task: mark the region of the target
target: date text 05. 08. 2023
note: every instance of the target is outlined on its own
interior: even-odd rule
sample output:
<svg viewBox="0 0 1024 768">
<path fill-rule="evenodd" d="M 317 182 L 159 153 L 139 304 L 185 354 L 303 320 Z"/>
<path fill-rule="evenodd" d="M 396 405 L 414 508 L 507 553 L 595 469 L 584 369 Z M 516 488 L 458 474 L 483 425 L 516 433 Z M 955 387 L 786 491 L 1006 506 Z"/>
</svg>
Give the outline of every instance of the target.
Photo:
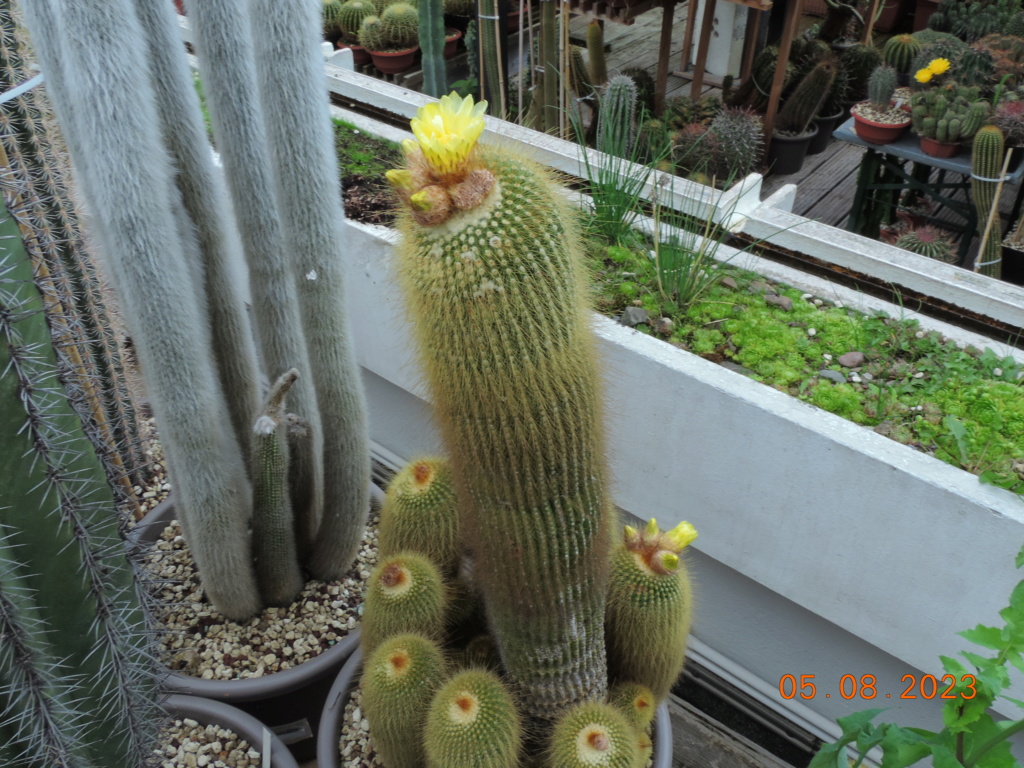
<svg viewBox="0 0 1024 768">
<path fill-rule="evenodd" d="M 813 674 L 801 675 L 785 674 L 779 680 L 779 692 L 783 699 L 812 699 L 818 696 L 831 697 L 833 693 L 844 699 L 858 698 L 867 700 L 877 698 L 920 699 L 973 699 L 976 695 L 974 675 L 966 674 L 957 679 L 954 675 L 947 674 L 938 678 L 930 674 L 918 675 L 906 674 L 901 679 L 902 692 L 880 692 L 875 675 L 865 674 L 858 677 L 851 674 L 843 675 L 834 690 L 825 690 L 820 680 L 816 682 Z"/>
</svg>

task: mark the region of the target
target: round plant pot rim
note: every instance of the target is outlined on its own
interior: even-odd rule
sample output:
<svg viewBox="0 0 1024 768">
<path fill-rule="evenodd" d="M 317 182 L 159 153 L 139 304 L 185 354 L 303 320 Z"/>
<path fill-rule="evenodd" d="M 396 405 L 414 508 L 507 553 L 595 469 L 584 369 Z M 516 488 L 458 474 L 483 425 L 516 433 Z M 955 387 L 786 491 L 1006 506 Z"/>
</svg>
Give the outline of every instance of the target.
<svg viewBox="0 0 1024 768">
<path fill-rule="evenodd" d="M 349 655 L 358 647 L 359 635 L 358 626 L 345 637 L 321 653 L 293 667 L 261 677 L 232 680 L 212 680 L 183 674 L 166 668 L 161 680 L 164 688 L 173 693 L 186 694 L 215 699 L 229 699 L 235 701 L 252 701 L 289 693 L 305 686 L 340 666 Z M 136 546 L 153 543 L 174 516 L 174 498 L 173 494 L 161 502 L 138 523 L 129 536 L 129 540 Z M 371 484 L 371 496 L 379 505 L 384 493 L 375 485 Z"/>
<path fill-rule="evenodd" d="M 406 49 L 386 51 L 375 51 L 363 48 L 373 56 L 395 57 L 414 53 L 419 50 L 419 45 L 414 46 Z"/>
<path fill-rule="evenodd" d="M 463 32 L 455 28 L 446 27 L 445 32 L 445 38 L 446 42 L 450 42 L 453 40 L 457 40 L 463 36 Z"/>
<path fill-rule="evenodd" d="M 271 752 L 270 756 L 272 768 L 299 768 L 297 762 L 283 742 L 261 722 L 251 715 L 237 708 L 221 701 L 195 696 L 173 694 L 162 700 L 162 708 L 171 716 L 179 719 L 190 718 L 204 725 L 212 725 L 226 727 L 248 742 L 252 748 L 262 752 L 265 731 L 270 733 Z"/>
<path fill-rule="evenodd" d="M 321 717 L 317 743 L 316 757 L 319 768 L 339 768 L 339 742 L 345 706 L 351 693 L 358 681 L 362 666 L 363 654 L 360 645 L 350 656 L 340 671 L 328 694 Z M 673 747 L 671 721 L 666 700 L 659 703 L 656 711 L 653 733 L 653 757 L 652 768 L 671 768 Z M 361 630 L 358 626 L 353 633 L 358 639 Z"/>
<path fill-rule="evenodd" d="M 880 128 L 902 128 L 904 129 L 910 125 L 912 121 L 911 117 L 908 115 L 899 122 L 880 122 L 864 116 L 860 112 L 858 108 L 862 105 L 870 104 L 869 100 L 855 103 L 851 108 L 851 114 L 858 121 Z M 894 112 L 898 111 L 903 112 L 902 108 L 891 108 L 889 112 Z"/>
</svg>

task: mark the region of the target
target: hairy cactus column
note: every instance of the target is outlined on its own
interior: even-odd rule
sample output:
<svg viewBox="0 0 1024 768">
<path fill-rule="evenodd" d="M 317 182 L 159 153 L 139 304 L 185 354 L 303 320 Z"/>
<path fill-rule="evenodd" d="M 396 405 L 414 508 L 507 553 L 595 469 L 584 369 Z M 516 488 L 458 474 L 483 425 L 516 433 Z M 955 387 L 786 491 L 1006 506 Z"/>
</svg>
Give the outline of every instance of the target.
<svg viewBox="0 0 1024 768">
<path fill-rule="evenodd" d="M 505 666 L 533 717 L 550 719 L 575 702 L 604 697 L 607 684 L 603 624 L 609 554 L 610 505 L 606 497 L 600 390 L 592 336 L 588 327 L 581 244 L 574 214 L 550 175 L 524 158 L 474 146 L 483 128 L 483 106 L 453 95 L 423 108 L 412 124 L 419 143 L 406 142 L 408 169 L 388 172 L 404 203 L 399 250 L 402 278 L 438 420 L 452 463 L 460 504 L 487 610 Z"/>
<path fill-rule="evenodd" d="M 129 330 L 135 339 L 174 480 L 179 508 L 208 597 L 230 618 L 247 618 L 261 607 L 250 553 L 248 525 L 251 493 L 241 449 L 234 436 L 226 401 L 215 372 L 209 331 L 190 259 L 199 248 L 190 232 L 168 155 L 162 144 L 156 100 L 147 60 L 143 57 L 144 35 L 129 0 L 33 0 L 24 3 L 26 18 L 78 175 L 79 183 L 94 212 Z"/>
<path fill-rule="evenodd" d="M 1000 183 L 998 178 L 1002 170 L 1004 155 L 1004 136 L 997 126 L 984 126 L 975 134 L 972 159 L 971 197 L 977 209 L 979 238 L 983 238 L 977 258 L 978 269 L 982 274 L 997 278 L 1001 278 L 1001 233 L 1002 223 L 997 209 L 993 215 L 993 208 L 999 206 L 995 193 Z M 988 227 L 989 217 L 993 218 L 992 225 Z"/>
<path fill-rule="evenodd" d="M 319 20 L 317 3 L 304 0 L 255 0 L 250 17 L 256 42 L 258 81 L 276 181 L 277 200 L 282 217 L 293 277 L 298 282 L 302 321 L 323 429 L 324 502 L 320 523 L 308 563 L 311 574 L 322 580 L 342 578 L 356 557 L 369 511 L 370 460 L 365 398 L 345 312 L 342 262 L 349 254 L 333 138 L 319 45 Z"/>
</svg>

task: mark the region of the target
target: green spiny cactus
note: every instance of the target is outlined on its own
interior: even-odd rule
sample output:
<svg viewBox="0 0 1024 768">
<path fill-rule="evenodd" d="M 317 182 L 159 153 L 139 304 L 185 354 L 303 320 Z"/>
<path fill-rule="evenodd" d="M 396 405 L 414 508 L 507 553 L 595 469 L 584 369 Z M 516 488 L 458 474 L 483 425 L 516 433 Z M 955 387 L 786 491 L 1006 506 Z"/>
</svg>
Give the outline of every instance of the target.
<svg viewBox="0 0 1024 768">
<path fill-rule="evenodd" d="M 776 123 L 776 131 L 796 134 L 806 133 L 814 117 L 818 114 L 836 76 L 836 63 L 827 60 L 820 62 L 804 77 L 785 101 L 777 116 Z"/>
<path fill-rule="evenodd" d="M 951 75 L 958 83 L 968 86 L 976 86 L 987 88 L 996 78 L 996 66 L 995 59 L 989 51 L 975 47 L 971 47 L 963 51 L 951 68 Z"/>
<path fill-rule="evenodd" d="M 998 204 L 995 194 L 1002 168 L 1005 150 L 1003 133 L 996 126 L 985 126 L 980 128 L 974 137 L 972 157 L 971 197 L 977 209 L 979 237 L 983 238 L 977 259 L 980 273 L 999 279 L 1001 275 L 1001 255 L 1002 225 L 996 208 L 991 228 L 986 233 L 989 217 Z"/>
<path fill-rule="evenodd" d="M 990 103 L 979 98 L 981 90 L 977 87 L 958 86 L 954 82 L 943 86 L 915 92 L 911 100 L 913 128 L 917 134 L 949 143 L 970 140 L 985 121 L 990 111 Z"/>
<path fill-rule="evenodd" d="M 912 63 L 910 72 L 912 76 L 911 83 L 917 84 L 912 75 L 921 69 L 928 67 L 929 63 L 936 59 L 945 59 L 954 65 L 968 48 L 965 43 L 957 38 L 950 36 L 944 36 L 930 42 L 926 42 Z"/>
<path fill-rule="evenodd" d="M 846 3 L 834 1 L 826 3 L 826 14 L 819 28 L 818 37 L 826 43 L 832 43 L 844 39 L 855 16 L 854 7 L 855 3 Z"/>
<path fill-rule="evenodd" d="M 374 15 L 364 18 L 359 28 L 358 37 L 359 44 L 368 51 L 385 51 L 387 46 L 380 17 Z"/>
<path fill-rule="evenodd" d="M 618 709 L 608 704 L 590 702 L 581 704 L 565 713 L 556 724 L 551 737 L 546 768 L 633 768 L 637 761 L 638 754 L 638 738 L 634 729 Z"/>
<path fill-rule="evenodd" d="M 443 10 L 445 14 L 466 18 L 471 18 L 475 17 L 476 11 L 476 5 L 475 0 L 443 0 Z"/>
<path fill-rule="evenodd" d="M 386 7 L 380 17 L 381 30 L 388 45 L 397 49 L 411 48 L 416 45 L 418 40 L 419 16 L 417 9 L 408 2 L 401 0 Z"/>
<path fill-rule="evenodd" d="M 651 115 L 656 114 L 656 106 L 655 102 L 656 88 L 654 79 L 648 71 L 641 67 L 628 67 L 621 70 L 621 75 L 628 77 L 633 81 L 637 89 L 636 114 L 638 120 L 642 117 L 644 112 Z"/>
<path fill-rule="evenodd" d="M 691 619 L 692 599 L 688 574 L 678 554 L 697 534 L 688 523 L 683 523 L 668 533 L 661 533 L 652 519 L 642 534 L 627 525 L 624 541 L 613 556 L 606 625 L 610 674 L 614 680 L 642 683 L 649 688 L 658 700 L 665 698 L 679 674 L 685 657 L 686 641 Z"/>
<path fill-rule="evenodd" d="M 505 71 L 505 61 L 501 54 L 503 48 L 500 41 L 504 31 L 504 20 L 500 18 L 498 0 L 479 0 L 479 9 L 477 30 L 479 34 L 479 59 L 482 69 L 482 92 L 489 101 L 490 115 L 503 119 L 507 117 Z M 552 10 L 544 6 L 542 10 L 541 39 L 545 42 L 547 54 L 552 60 L 544 63 L 547 73 L 560 74 L 559 64 L 553 63 L 558 57 L 557 46 L 552 42 L 556 24 Z M 557 127 L 558 92 L 565 84 L 554 76 L 542 78 L 545 90 L 545 127 L 549 132 Z"/>
<path fill-rule="evenodd" d="M 436 566 L 424 556 L 411 552 L 404 552 L 382 559 L 372 572 L 367 584 L 362 625 L 362 646 L 369 653 L 388 637 L 399 633 L 415 632 L 439 640 L 444 637 L 446 597 L 445 588 Z"/>
<path fill-rule="evenodd" d="M 638 731 L 635 733 L 636 753 L 636 758 L 633 764 L 633 768 L 646 768 L 650 763 L 653 752 L 653 741 L 646 732 Z"/>
<path fill-rule="evenodd" d="M 609 80 L 601 99 L 599 108 L 596 147 L 599 151 L 627 159 L 631 157 L 635 145 L 636 135 L 636 120 L 637 86 L 631 78 L 625 75 L 616 75 Z"/>
<path fill-rule="evenodd" d="M 957 251 L 949 237 L 930 225 L 923 225 L 900 235 L 894 242 L 894 246 L 946 263 L 956 263 L 959 259 Z"/>
<path fill-rule="evenodd" d="M 583 49 L 578 46 L 571 46 L 569 55 L 570 69 L 570 82 L 572 90 L 576 93 L 578 98 L 592 105 L 596 99 L 596 93 L 583 54 Z"/>
<path fill-rule="evenodd" d="M 473 638 L 467 644 L 461 655 L 463 665 L 467 668 L 480 668 L 496 670 L 500 669 L 500 655 L 493 638 L 487 633 Z"/>
<path fill-rule="evenodd" d="M 21 241 L 18 224 L 0 208 L 0 436 L 0 604 L 0 763 L 11 768 L 75 768 L 81 766 L 144 765 L 153 745 L 159 713 L 143 612 L 118 528 L 115 501 L 103 471 L 58 378 L 58 364 L 41 294 L 33 282 L 33 268 Z"/>
<path fill-rule="evenodd" d="M 755 59 L 752 68 L 751 73 L 726 101 L 729 106 L 748 107 L 758 112 L 763 112 L 767 106 L 768 98 L 773 80 L 779 52 L 777 46 L 766 46 Z M 787 62 L 787 66 L 784 76 L 783 91 L 787 90 L 792 83 L 797 70 L 791 62 Z"/>
<path fill-rule="evenodd" d="M 716 167 L 712 172 L 719 179 L 736 179 L 744 177 L 754 172 L 760 162 L 764 143 L 764 131 L 761 117 L 751 111 L 733 108 L 726 108 L 711 121 L 708 131 L 715 138 L 718 149 Z"/>
<path fill-rule="evenodd" d="M 522 729 L 514 701 L 497 675 L 486 670 L 472 669 L 456 674 L 438 690 L 430 704 L 423 737 L 427 768 L 451 768 L 455 766 L 472 766 L 476 768 L 516 768 L 522 741 Z"/>
<path fill-rule="evenodd" d="M 950 33 L 968 41 L 972 41 L 989 34 L 1005 29 L 1015 13 L 1021 10 L 1019 0 L 975 0 L 975 2 L 964 2 L 964 0 L 942 0 L 930 19 L 928 26 L 934 30 Z"/>
<path fill-rule="evenodd" d="M 323 0 L 322 9 L 322 28 L 324 36 L 329 39 L 336 37 L 344 31 L 341 24 L 342 6 L 341 0 Z"/>
<path fill-rule="evenodd" d="M 841 114 L 849 102 L 849 76 L 841 59 L 837 59 L 836 76 L 830 89 L 819 111 L 819 117 L 829 117 Z"/>
<path fill-rule="evenodd" d="M 387 768 L 421 768 L 424 764 L 423 734 L 430 702 L 444 680 L 445 666 L 441 650 L 431 639 L 417 634 L 401 634 L 388 639 L 367 655 L 361 679 L 364 710 L 373 730 L 373 741 L 380 757 Z"/>
<path fill-rule="evenodd" d="M 912 74 L 912 66 L 917 55 L 921 52 L 922 44 L 918 39 L 907 33 L 894 36 L 887 41 L 883 49 L 883 59 L 886 64 L 894 68 L 899 74 Z"/>
<path fill-rule="evenodd" d="M 632 726 L 639 731 L 646 732 L 652 723 L 655 715 L 657 701 L 651 690 L 643 684 L 630 682 L 621 682 L 611 687 L 607 702 L 621 711 Z"/>
<path fill-rule="evenodd" d="M 897 72 L 895 68 L 887 65 L 878 66 L 872 74 L 868 84 L 868 96 L 872 107 L 881 112 L 888 111 L 896 85 Z"/>
<path fill-rule="evenodd" d="M 863 99 L 866 95 L 868 80 L 871 74 L 882 62 L 882 54 L 874 47 L 858 43 L 845 50 L 840 57 L 842 66 L 847 70 L 849 81 L 849 97 L 855 100 Z"/>
<path fill-rule="evenodd" d="M 450 466 L 445 458 L 423 457 L 413 461 L 399 472 L 390 482 L 381 511 L 378 538 L 380 556 L 387 557 L 402 551 L 420 552 L 434 562 L 443 574 L 450 576 L 456 574 L 461 554 L 461 542 L 456 494 Z"/>
<path fill-rule="evenodd" d="M 478 581 L 509 679 L 532 716 L 547 719 L 575 703 L 606 695 L 603 625 L 612 508 L 606 495 L 600 391 L 586 315 L 587 302 L 577 217 L 548 173 L 523 158 L 474 144 L 483 126 L 480 106 L 452 95 L 426 107 L 412 123 L 419 142 L 406 144 L 408 168 L 387 174 L 403 202 L 398 250 L 402 281 L 436 415 L 451 460 Z M 460 114 L 456 142 L 440 127 Z"/>
<path fill-rule="evenodd" d="M 339 9 L 338 24 L 341 32 L 351 39 L 357 39 L 360 27 L 365 18 L 376 13 L 373 3 L 368 0 L 346 0 Z"/>
<path fill-rule="evenodd" d="M 447 74 L 444 54 L 446 30 L 442 10 L 442 0 L 424 0 L 416 6 L 419 16 L 418 38 L 420 46 L 423 75 L 423 93 L 436 97 L 443 95 L 447 88 Z"/>
<path fill-rule="evenodd" d="M 1004 31 L 1008 35 L 1020 38 L 1020 37 L 1024 37 L 1024 11 L 1017 11 L 1010 19 Z"/>
<path fill-rule="evenodd" d="M 608 78 L 604 44 L 603 25 L 598 19 L 592 19 L 586 29 L 586 40 L 590 69 L 589 73 L 592 84 L 596 86 L 604 85 Z"/>
</svg>

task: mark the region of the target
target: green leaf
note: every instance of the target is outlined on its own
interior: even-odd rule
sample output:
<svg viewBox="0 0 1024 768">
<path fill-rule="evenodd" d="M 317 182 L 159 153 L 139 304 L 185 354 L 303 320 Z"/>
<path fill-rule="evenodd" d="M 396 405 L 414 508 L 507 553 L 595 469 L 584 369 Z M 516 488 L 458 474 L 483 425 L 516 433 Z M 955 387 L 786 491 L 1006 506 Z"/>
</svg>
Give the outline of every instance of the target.
<svg viewBox="0 0 1024 768">
<path fill-rule="evenodd" d="M 807 768 L 848 768 L 848 760 L 846 754 L 845 743 L 841 742 L 824 745 L 812 759 Z"/>
<path fill-rule="evenodd" d="M 962 764 L 957 759 L 953 751 L 948 747 L 942 744 L 931 744 L 930 747 L 933 758 L 933 768 L 963 768 Z"/>
<path fill-rule="evenodd" d="M 1017 765 L 1013 759 L 1009 741 L 998 741 L 981 755 L 974 754 L 977 750 L 1009 729 L 1019 725 L 1019 721 L 994 721 L 991 716 L 984 714 L 965 736 L 965 747 L 964 751 L 967 761 L 976 768 L 1006 768 Z"/>
<path fill-rule="evenodd" d="M 929 754 L 931 750 L 925 742 L 925 737 L 908 729 L 902 728 L 893 724 L 885 724 L 880 728 L 884 732 L 881 744 L 883 755 L 880 768 L 904 768 L 917 762 Z"/>
<path fill-rule="evenodd" d="M 1018 569 L 1024 566 L 1024 545 L 1022 545 L 1015 559 L 1015 565 Z"/>
<path fill-rule="evenodd" d="M 844 735 L 857 733 L 875 717 L 887 708 L 873 708 L 859 711 L 843 718 L 838 718 L 837 722 L 843 730 Z"/>
<path fill-rule="evenodd" d="M 1001 650 L 1006 645 L 1006 641 L 1003 637 L 1000 629 L 993 627 L 980 624 L 972 629 L 965 630 L 957 633 L 962 637 L 975 644 L 983 647 L 995 650 Z"/>
</svg>

